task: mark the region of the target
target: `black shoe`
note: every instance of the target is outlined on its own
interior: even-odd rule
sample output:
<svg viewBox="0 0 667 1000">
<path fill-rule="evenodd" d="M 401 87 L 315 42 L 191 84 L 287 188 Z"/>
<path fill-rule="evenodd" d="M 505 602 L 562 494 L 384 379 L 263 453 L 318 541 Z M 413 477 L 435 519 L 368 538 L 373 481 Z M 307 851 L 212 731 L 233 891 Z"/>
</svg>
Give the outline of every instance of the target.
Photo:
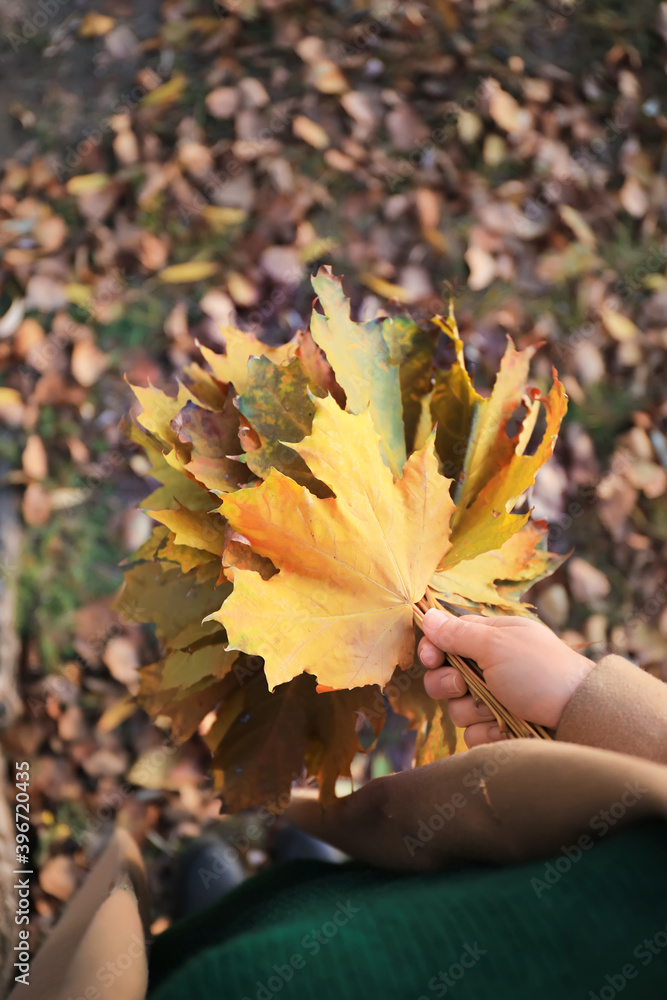
<svg viewBox="0 0 667 1000">
<path fill-rule="evenodd" d="M 313 859 L 339 863 L 346 860 L 346 855 L 327 844 L 309 835 L 293 826 L 286 824 L 276 831 L 269 848 L 269 854 L 274 862 L 302 859 Z"/>
<path fill-rule="evenodd" d="M 190 916 L 207 908 L 212 905 L 243 881 L 245 876 L 238 852 L 229 842 L 208 833 L 205 837 L 196 840 L 181 856 L 176 873 L 173 900 L 173 912 L 174 920 Z"/>
</svg>

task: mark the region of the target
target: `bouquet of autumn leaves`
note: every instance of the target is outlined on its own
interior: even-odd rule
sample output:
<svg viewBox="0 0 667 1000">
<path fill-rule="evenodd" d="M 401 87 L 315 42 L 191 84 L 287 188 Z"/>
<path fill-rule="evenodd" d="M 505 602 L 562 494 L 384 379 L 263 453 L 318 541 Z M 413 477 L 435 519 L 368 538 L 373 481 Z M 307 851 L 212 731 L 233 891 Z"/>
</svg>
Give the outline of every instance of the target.
<svg viewBox="0 0 667 1000">
<path fill-rule="evenodd" d="M 226 354 L 200 347 L 206 367 L 193 363 L 184 369 L 176 397 L 150 387 L 133 389 L 142 408 L 130 431 L 150 459 L 149 476 L 159 484 L 142 505 L 157 523 L 150 539 L 135 553 L 126 572 L 122 605 L 135 619 L 154 623 L 162 659 L 143 669 L 139 701 L 153 717 L 170 717 L 173 738 L 183 741 L 199 728 L 212 752 L 212 772 L 229 810 L 275 801 L 305 774 L 317 777 L 323 802 L 331 800 L 339 776 L 348 775 L 354 754 L 372 745 L 384 723 L 386 699 L 417 728 L 417 764 L 445 755 L 461 745 L 442 704 L 430 701 L 423 692 L 422 671 L 415 656 L 419 610 L 436 603 L 491 614 L 531 612 L 520 595 L 559 565 L 562 558 L 546 552 L 546 524 L 512 511 L 552 452 L 567 400 L 558 378 L 546 396 L 526 385 L 533 348 L 518 352 L 509 341 L 490 397 L 478 394 L 465 367 L 462 344 L 452 315 L 419 328 L 409 317 L 354 323 L 339 281 L 324 267 L 312 282 L 319 301 L 308 329 L 283 346 L 270 347 L 238 329 L 225 328 Z"/>
</svg>

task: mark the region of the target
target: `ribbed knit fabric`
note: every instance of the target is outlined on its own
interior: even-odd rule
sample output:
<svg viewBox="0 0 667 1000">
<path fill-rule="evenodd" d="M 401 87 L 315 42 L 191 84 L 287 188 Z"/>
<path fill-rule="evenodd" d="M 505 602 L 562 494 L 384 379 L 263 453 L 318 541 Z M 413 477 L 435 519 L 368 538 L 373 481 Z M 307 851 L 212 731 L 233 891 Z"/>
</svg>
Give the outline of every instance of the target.
<svg viewBox="0 0 667 1000">
<path fill-rule="evenodd" d="M 448 996 L 458 1000 L 612 1000 L 617 996 L 649 1000 L 667 997 L 667 827 L 660 821 L 607 837 L 578 856 L 573 845 L 549 860 L 499 868 L 471 867 L 425 875 L 398 875 L 354 863 L 337 866 L 322 862 L 292 862 L 276 867 L 244 883 L 209 910 L 174 925 L 154 942 L 150 960 L 150 1000 L 427 1000 Z"/>
</svg>

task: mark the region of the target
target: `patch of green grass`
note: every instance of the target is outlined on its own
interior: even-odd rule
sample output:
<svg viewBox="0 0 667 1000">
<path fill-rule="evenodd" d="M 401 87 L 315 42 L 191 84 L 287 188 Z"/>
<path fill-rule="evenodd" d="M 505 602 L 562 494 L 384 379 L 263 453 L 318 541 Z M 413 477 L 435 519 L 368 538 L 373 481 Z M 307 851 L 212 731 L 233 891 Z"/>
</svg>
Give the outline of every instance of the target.
<svg viewBox="0 0 667 1000">
<path fill-rule="evenodd" d="M 152 200 L 150 208 L 140 211 L 137 219 L 137 223 L 140 228 L 153 234 L 159 236 L 163 234 L 164 230 L 164 192 L 158 192 Z M 137 174 L 135 186 L 138 191 L 143 182 L 143 178 Z"/>
<path fill-rule="evenodd" d="M 69 509 L 54 512 L 46 525 L 27 527 L 24 538 L 21 575 L 19 580 L 17 621 L 20 634 L 37 638 L 44 666 L 52 670 L 65 658 L 73 655 L 73 635 L 74 611 L 86 603 L 114 592 L 123 578 L 118 563 L 124 554 L 119 541 L 110 533 L 109 522 L 119 501 L 113 497 L 111 484 L 107 483 L 97 488 L 85 503 Z"/>
<path fill-rule="evenodd" d="M 131 303 L 123 315 L 114 322 L 98 328 L 98 342 L 102 350 L 109 351 L 116 349 L 132 349 L 140 347 L 149 348 L 153 356 L 158 355 L 165 343 L 163 328 L 169 305 L 162 297 L 146 296 Z"/>
<path fill-rule="evenodd" d="M 0 465 L 8 469 L 13 469 L 19 467 L 21 463 L 22 448 L 15 434 L 4 430 L 0 432 Z"/>
<path fill-rule="evenodd" d="M 587 387 L 585 401 L 582 405 L 570 400 L 566 420 L 582 424 L 591 436 L 598 459 L 603 463 L 608 461 L 614 449 L 617 436 L 630 424 L 630 415 L 637 406 L 637 401 L 628 388 L 614 387 L 610 382 Z"/>
<path fill-rule="evenodd" d="M 642 268 L 651 270 L 650 261 L 658 259 L 660 244 L 659 239 L 647 240 L 641 240 L 637 233 L 638 225 L 624 222 L 619 220 L 614 239 L 601 244 L 599 251 L 600 255 L 608 266 L 622 278 L 628 280 L 633 277 L 634 272 Z M 657 269 L 654 265 L 653 270 Z M 647 269 L 647 260 L 649 264 Z"/>
<path fill-rule="evenodd" d="M 80 434 L 80 424 L 69 410 L 61 410 L 54 406 L 45 405 L 40 410 L 36 429 L 36 433 L 47 443 L 51 441 L 62 443 L 66 437 Z"/>
</svg>

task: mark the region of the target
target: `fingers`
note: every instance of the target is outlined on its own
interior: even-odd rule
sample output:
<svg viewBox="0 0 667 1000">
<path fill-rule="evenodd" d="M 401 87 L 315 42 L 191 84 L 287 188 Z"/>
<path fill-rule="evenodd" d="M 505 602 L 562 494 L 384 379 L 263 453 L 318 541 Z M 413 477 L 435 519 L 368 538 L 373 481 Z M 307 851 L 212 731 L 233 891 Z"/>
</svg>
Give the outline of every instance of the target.
<svg viewBox="0 0 667 1000">
<path fill-rule="evenodd" d="M 421 661 L 426 667 L 430 669 L 440 667 L 444 663 L 445 655 L 443 651 L 436 646 L 428 638 L 424 637 L 420 640 L 418 647 L 418 654 Z"/>
<path fill-rule="evenodd" d="M 424 686 L 427 694 L 435 700 L 448 699 L 458 699 L 468 693 L 468 688 L 461 674 L 454 667 L 445 667 L 433 670 L 424 676 Z"/>
<path fill-rule="evenodd" d="M 439 649 L 479 661 L 484 658 L 484 652 L 488 653 L 489 641 L 495 632 L 481 616 L 466 615 L 460 618 L 456 618 L 432 607 L 424 616 L 422 627 L 425 637 Z"/>
<path fill-rule="evenodd" d="M 495 717 L 489 708 L 483 702 L 477 707 L 471 694 L 462 697 L 458 697 L 451 701 L 448 706 L 448 710 L 451 721 L 459 728 L 465 729 L 481 722 L 495 721 Z"/>
<path fill-rule="evenodd" d="M 506 738 L 504 733 L 501 733 L 496 722 L 479 722 L 466 728 L 464 733 L 464 737 L 467 747 L 471 749 L 482 744 L 495 742 Z"/>
</svg>

